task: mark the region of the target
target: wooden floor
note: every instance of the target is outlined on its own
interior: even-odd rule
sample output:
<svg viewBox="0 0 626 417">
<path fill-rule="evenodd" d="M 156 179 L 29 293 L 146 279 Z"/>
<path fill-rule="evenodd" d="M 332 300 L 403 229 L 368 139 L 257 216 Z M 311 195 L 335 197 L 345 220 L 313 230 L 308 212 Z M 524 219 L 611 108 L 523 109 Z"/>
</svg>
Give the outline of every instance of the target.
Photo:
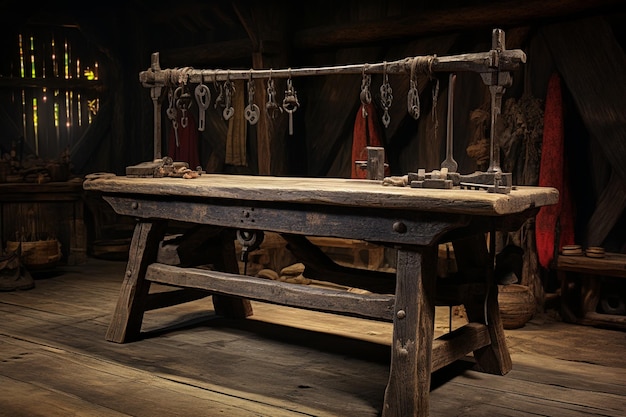
<svg viewBox="0 0 626 417">
<path fill-rule="evenodd" d="M 54 274 L 38 278 L 34 290 L 0 293 L 0 416 L 36 416 L 220 416 L 231 417 L 254 416 L 288 417 L 303 416 L 379 416 L 388 373 L 391 324 L 304 311 L 254 302 L 255 316 L 238 322 L 214 317 L 210 298 L 146 313 L 143 340 L 128 344 L 115 344 L 104 340 L 126 263 L 89 258 L 85 265 L 59 268 Z M 546 315 L 534 319 L 521 329 L 505 331 L 515 367 L 505 376 L 488 375 L 471 370 L 471 360 L 461 361 L 432 375 L 431 416 L 626 416 L 626 333 L 563 323 Z M 437 334 L 448 331 L 448 308 L 437 309 Z"/>
</svg>

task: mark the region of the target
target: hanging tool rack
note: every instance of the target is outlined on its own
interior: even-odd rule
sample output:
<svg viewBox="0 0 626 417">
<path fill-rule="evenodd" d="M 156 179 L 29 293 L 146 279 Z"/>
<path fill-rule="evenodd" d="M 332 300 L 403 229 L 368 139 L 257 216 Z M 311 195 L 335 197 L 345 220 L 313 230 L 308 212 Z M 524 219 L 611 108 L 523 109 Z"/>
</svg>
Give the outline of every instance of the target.
<svg viewBox="0 0 626 417">
<path fill-rule="evenodd" d="M 492 33 L 492 49 L 486 52 L 444 56 L 433 55 L 409 57 L 395 61 L 334 66 L 278 69 L 196 69 L 189 67 L 161 69 L 158 52 L 152 54 L 150 68 L 139 73 L 139 79 L 144 87 L 150 88 L 154 107 L 154 159 L 161 158 L 161 96 L 165 87 L 168 91 L 169 106 L 165 112 L 176 128 L 178 112 L 182 113 L 182 123 L 193 103 L 191 85 L 196 84 L 193 94 L 199 110 L 198 130 L 204 130 L 204 112 L 208 109 L 211 99 L 211 92 L 205 83 L 213 83 L 216 87 L 215 107 L 223 106 L 222 115 L 227 120 L 231 118 L 235 110 L 232 106 L 233 80 L 248 80 L 248 101 L 244 111 L 245 118 L 251 125 L 256 123 L 260 116 L 259 106 L 254 103 L 254 84 L 251 80 L 262 79 L 267 80 L 267 93 L 268 101 L 264 106 L 268 114 L 284 110 L 290 117 L 290 135 L 293 129 L 291 118 L 300 105 L 291 80 L 295 77 L 340 74 L 361 74 L 363 78 L 360 97 L 362 102 L 372 102 L 369 88 L 370 74 L 383 74 L 385 81 L 388 74 L 407 74 L 411 80 L 406 109 L 415 119 L 419 118 L 419 94 L 416 81 L 419 76 L 433 77 L 433 73 L 450 73 L 451 77 L 458 72 L 474 72 L 479 74 L 490 90 L 491 99 L 490 164 L 487 171 L 463 175 L 456 172 L 456 163 L 452 158 L 451 99 L 448 106 L 448 133 L 446 159 L 442 164 L 442 169 L 428 173 L 421 169 L 416 173 L 410 173 L 399 179 L 385 179 L 383 185 L 399 185 L 432 188 L 451 188 L 456 185 L 466 189 L 482 189 L 490 192 L 507 193 L 511 190 L 511 173 L 502 173 L 499 160 L 499 147 L 495 130 L 502 107 L 502 97 L 506 88 L 512 84 L 511 72 L 527 61 L 523 50 L 506 50 L 504 30 L 494 29 Z M 279 78 L 288 79 L 283 101 L 278 102 L 273 80 Z M 387 96 L 381 89 L 381 104 L 384 109 L 390 105 L 391 90 L 387 81 Z"/>
</svg>

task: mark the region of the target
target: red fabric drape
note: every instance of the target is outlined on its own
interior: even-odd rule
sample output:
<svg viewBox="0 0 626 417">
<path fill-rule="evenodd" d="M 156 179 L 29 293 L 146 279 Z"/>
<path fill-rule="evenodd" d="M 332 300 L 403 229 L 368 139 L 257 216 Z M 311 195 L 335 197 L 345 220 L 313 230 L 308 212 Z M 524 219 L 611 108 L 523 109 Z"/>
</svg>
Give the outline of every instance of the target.
<svg viewBox="0 0 626 417">
<path fill-rule="evenodd" d="M 362 179 L 367 179 L 367 171 L 356 166 L 355 161 L 362 161 L 367 160 L 367 146 L 383 147 L 383 131 L 375 107 L 371 102 L 367 104 L 361 104 L 355 118 L 353 134 L 351 170 L 351 178 Z M 367 113 L 367 117 L 363 117 L 363 108 Z M 385 176 L 389 173 L 386 167 Z M 387 159 L 385 155 L 385 163 Z"/>
<path fill-rule="evenodd" d="M 176 146 L 176 139 L 173 126 L 170 127 L 168 139 L 168 150 L 167 154 L 176 162 L 188 162 L 190 169 L 196 169 L 197 166 L 200 166 L 200 162 L 198 146 L 198 131 L 194 117 L 188 115 L 188 122 L 187 126 L 183 128 L 181 125 L 180 113 L 177 120 L 178 124 L 178 128 L 179 146 Z"/>
<path fill-rule="evenodd" d="M 574 243 L 574 216 L 564 157 L 564 134 L 563 107 L 560 76 L 554 72 L 549 80 L 545 104 L 542 151 L 540 166 L 539 186 L 553 187 L 559 190 L 559 200 L 556 205 L 542 206 L 536 218 L 536 243 L 539 261 L 544 268 L 548 268 L 554 257 L 555 249 Z M 557 234 L 557 222 L 559 226 L 559 242 L 556 242 Z"/>
</svg>

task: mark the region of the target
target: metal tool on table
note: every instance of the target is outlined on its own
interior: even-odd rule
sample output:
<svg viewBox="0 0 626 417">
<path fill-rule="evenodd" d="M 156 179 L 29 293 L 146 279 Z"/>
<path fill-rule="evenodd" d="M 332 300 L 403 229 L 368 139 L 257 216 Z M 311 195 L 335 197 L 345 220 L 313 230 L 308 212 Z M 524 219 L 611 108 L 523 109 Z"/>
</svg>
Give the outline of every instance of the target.
<svg viewBox="0 0 626 417">
<path fill-rule="evenodd" d="M 458 166 L 453 157 L 453 122 L 452 122 L 455 75 L 451 73 L 448 100 L 448 118 L 446 150 L 446 159 L 441 163 L 442 170 L 428 173 L 421 169 L 416 173 L 408 173 L 408 183 L 411 187 L 430 188 L 452 188 L 452 185 L 471 190 L 482 190 L 495 193 L 509 193 L 514 187 L 512 183 L 512 173 L 503 173 L 500 164 L 500 155 L 499 142 L 496 131 L 502 105 L 502 98 L 506 87 L 511 86 L 512 80 L 510 72 L 501 70 L 501 58 L 505 49 L 504 31 L 495 28 L 492 35 L 492 49 L 489 53 L 489 71 L 480 73 L 483 82 L 488 86 L 491 97 L 490 159 L 490 165 L 486 172 L 476 172 L 469 174 L 461 174 L 457 172 Z M 441 172 L 447 169 L 445 176 Z"/>
<path fill-rule="evenodd" d="M 179 161 L 174 161 L 169 155 L 149 162 L 144 162 L 126 167 L 126 176 L 131 177 L 158 178 L 168 177 L 187 178 L 196 178 L 204 173 L 205 173 L 200 166 L 195 169 L 191 169 L 187 162 Z"/>
<path fill-rule="evenodd" d="M 367 174 L 366 179 L 373 180 L 383 180 L 385 169 L 389 167 L 385 160 L 385 151 L 383 147 L 366 146 L 368 156 L 366 161 L 360 160 L 354 161 L 355 165 L 360 169 L 367 170 Z"/>
<path fill-rule="evenodd" d="M 434 170 L 430 173 L 426 173 L 425 169 L 418 169 L 418 173 L 408 173 L 408 184 L 413 188 L 424 188 L 447 189 L 451 189 L 454 185 L 452 180 L 448 179 L 448 168 L 443 167 L 441 170 Z"/>
</svg>

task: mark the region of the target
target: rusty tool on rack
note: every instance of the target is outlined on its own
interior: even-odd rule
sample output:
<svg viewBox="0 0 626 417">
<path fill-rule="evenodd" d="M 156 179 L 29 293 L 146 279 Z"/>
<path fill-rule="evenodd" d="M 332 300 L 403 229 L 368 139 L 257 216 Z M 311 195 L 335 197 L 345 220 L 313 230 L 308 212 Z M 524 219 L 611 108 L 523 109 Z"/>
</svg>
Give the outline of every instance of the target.
<svg viewBox="0 0 626 417">
<path fill-rule="evenodd" d="M 490 173 L 501 172 L 500 159 L 499 138 L 497 137 L 496 130 L 501 112 L 502 102 L 502 98 L 507 87 L 512 84 L 512 78 L 510 72 L 500 70 L 501 66 L 502 56 L 505 51 L 505 35 L 503 30 L 499 29 L 494 29 L 492 35 L 492 48 L 489 53 L 489 67 L 493 70 L 490 72 L 485 72 L 481 73 L 481 77 L 489 89 L 491 97 L 491 116 L 490 139 L 490 164 L 487 171 Z"/>
<path fill-rule="evenodd" d="M 448 172 L 457 172 L 458 164 L 453 157 L 453 124 L 454 126 L 453 109 L 454 94 L 456 79 L 456 74 L 452 73 L 449 77 L 448 96 L 447 126 L 446 151 L 446 159 L 441 164 L 442 169 L 446 168 Z"/>
</svg>

